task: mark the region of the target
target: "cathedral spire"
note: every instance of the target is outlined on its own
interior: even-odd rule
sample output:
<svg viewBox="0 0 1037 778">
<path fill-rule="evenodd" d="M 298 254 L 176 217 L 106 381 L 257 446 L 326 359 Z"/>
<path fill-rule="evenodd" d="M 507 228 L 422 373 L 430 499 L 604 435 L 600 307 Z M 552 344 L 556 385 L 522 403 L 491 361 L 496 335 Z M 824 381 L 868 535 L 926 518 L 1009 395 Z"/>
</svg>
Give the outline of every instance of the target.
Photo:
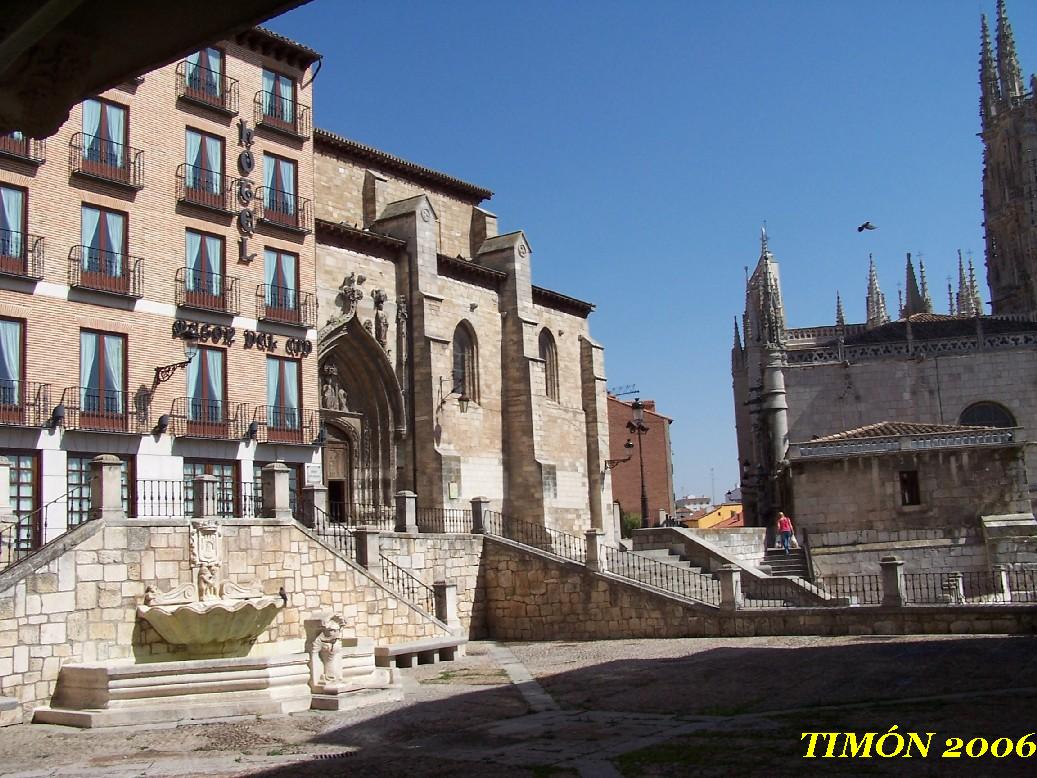
<svg viewBox="0 0 1037 778">
<path fill-rule="evenodd" d="M 840 294 L 837 290 L 836 305 L 836 323 L 837 327 L 845 327 L 845 317 Z"/>
<path fill-rule="evenodd" d="M 741 339 L 739 331 L 738 318 L 736 315 L 734 318 L 734 342 L 733 346 L 735 351 L 741 351 L 742 347 Z"/>
<path fill-rule="evenodd" d="M 910 253 L 907 253 L 906 268 L 906 279 L 904 297 L 901 310 L 901 318 L 906 319 L 915 314 L 926 312 L 925 302 L 919 288 L 918 283 Z"/>
<path fill-rule="evenodd" d="M 869 263 L 868 286 L 866 304 L 867 327 L 871 328 L 883 325 L 889 322 L 889 318 L 886 308 L 885 296 L 880 289 L 873 257 L 869 253 Z"/>
<path fill-rule="evenodd" d="M 980 115 L 984 128 L 997 112 L 997 105 L 1000 99 L 1000 88 L 998 82 L 997 71 L 993 54 L 986 15 L 982 14 L 981 19 L 980 85 L 981 86 Z"/>
<path fill-rule="evenodd" d="M 921 258 L 921 254 L 919 254 L 919 271 L 921 287 L 921 293 L 923 308 L 923 312 L 931 313 L 933 310 L 933 304 L 929 293 L 924 263 Z"/>
<path fill-rule="evenodd" d="M 997 67 L 999 76 L 1001 97 L 1008 100 L 1022 96 L 1022 84 L 1021 71 L 1016 53 L 1013 32 L 1008 18 L 1004 0 L 997 0 L 997 29 L 996 33 L 997 57 Z"/>
<path fill-rule="evenodd" d="M 769 255 L 768 237 L 766 230 L 766 222 L 761 227 L 761 233 L 760 237 L 761 245 L 761 257 Z"/>
<path fill-rule="evenodd" d="M 973 262 L 970 256 L 969 263 L 969 292 L 971 300 L 972 312 L 973 316 L 983 316 L 983 304 L 977 281 Z"/>
<path fill-rule="evenodd" d="M 961 250 L 959 248 L 958 253 L 958 269 L 959 273 L 958 288 L 958 292 L 956 298 L 956 311 L 951 312 L 961 316 L 970 316 L 974 314 L 971 308 L 972 296 L 968 280 L 966 276 Z"/>
</svg>

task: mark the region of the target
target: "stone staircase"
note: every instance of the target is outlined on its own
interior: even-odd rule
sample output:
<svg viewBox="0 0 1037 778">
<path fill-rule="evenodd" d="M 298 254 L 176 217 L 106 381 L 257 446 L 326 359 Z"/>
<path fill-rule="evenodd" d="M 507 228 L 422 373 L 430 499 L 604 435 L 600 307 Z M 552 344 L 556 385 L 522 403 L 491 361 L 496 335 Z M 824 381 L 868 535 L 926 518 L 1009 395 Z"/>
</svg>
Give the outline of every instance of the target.
<svg viewBox="0 0 1037 778">
<path fill-rule="evenodd" d="M 645 550 L 636 552 L 618 550 L 609 556 L 608 572 L 613 575 L 623 577 L 679 596 L 704 602 L 713 605 L 718 605 L 720 592 L 717 578 L 681 558 L 679 548 Z"/>
<path fill-rule="evenodd" d="M 801 548 L 793 548 L 787 556 L 782 548 L 774 549 L 769 548 L 765 552 L 764 560 L 762 564 L 769 567 L 773 576 L 790 577 L 794 576 L 809 580 L 809 568 L 805 550 Z"/>
</svg>

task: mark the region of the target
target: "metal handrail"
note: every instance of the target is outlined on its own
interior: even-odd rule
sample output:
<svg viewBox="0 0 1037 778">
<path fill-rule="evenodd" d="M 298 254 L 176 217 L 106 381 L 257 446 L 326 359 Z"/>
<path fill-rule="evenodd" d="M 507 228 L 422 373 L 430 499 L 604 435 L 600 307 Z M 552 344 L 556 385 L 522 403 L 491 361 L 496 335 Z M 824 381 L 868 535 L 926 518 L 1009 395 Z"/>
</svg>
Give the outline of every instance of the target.
<svg viewBox="0 0 1037 778">
<path fill-rule="evenodd" d="M 425 612 L 435 615 L 435 591 L 403 568 L 397 565 L 385 556 L 380 554 L 382 579 L 395 591 L 407 600 L 424 608 Z"/>
</svg>

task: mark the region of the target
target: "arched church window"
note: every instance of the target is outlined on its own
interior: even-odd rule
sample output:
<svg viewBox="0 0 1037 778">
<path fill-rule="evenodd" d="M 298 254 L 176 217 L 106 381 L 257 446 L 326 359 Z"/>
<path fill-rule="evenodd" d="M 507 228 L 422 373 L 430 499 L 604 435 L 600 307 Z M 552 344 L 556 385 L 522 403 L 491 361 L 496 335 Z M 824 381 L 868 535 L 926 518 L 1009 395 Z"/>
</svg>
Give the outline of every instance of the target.
<svg viewBox="0 0 1037 778">
<path fill-rule="evenodd" d="M 455 329 L 452 344 L 453 367 L 452 372 L 452 392 L 468 398 L 473 401 L 478 401 L 477 356 L 475 333 L 467 322 L 461 322 Z"/>
<path fill-rule="evenodd" d="M 1004 428 L 1017 426 L 1016 419 L 1005 407 L 997 403 L 984 401 L 972 404 L 965 409 L 960 416 L 959 423 L 964 426 L 980 426 Z"/>
<path fill-rule="evenodd" d="M 546 396 L 555 401 L 559 401 L 559 387 L 557 353 L 554 339 L 549 329 L 545 328 L 541 331 L 539 338 L 539 356 L 544 362 L 546 390 Z"/>
</svg>

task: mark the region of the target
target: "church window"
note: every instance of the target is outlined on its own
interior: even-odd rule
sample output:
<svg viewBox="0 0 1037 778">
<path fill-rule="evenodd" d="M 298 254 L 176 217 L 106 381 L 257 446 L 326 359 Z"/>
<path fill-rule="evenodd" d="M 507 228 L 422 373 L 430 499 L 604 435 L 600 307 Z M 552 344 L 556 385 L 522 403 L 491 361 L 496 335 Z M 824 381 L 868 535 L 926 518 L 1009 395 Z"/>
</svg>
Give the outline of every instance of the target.
<svg viewBox="0 0 1037 778">
<path fill-rule="evenodd" d="M 545 379 L 545 390 L 547 397 L 555 401 L 559 401 L 559 387 L 557 354 L 554 339 L 549 329 L 545 328 L 541 332 L 539 338 L 539 356 L 544 361 Z"/>
<path fill-rule="evenodd" d="M 898 472 L 900 493 L 900 502 L 901 506 L 912 506 L 921 505 L 921 501 L 918 470 L 911 470 Z"/>
<path fill-rule="evenodd" d="M 544 464 L 542 468 L 543 493 L 545 499 L 557 499 L 557 475 L 556 466 Z"/>
<path fill-rule="evenodd" d="M 475 335 L 470 326 L 465 322 L 461 322 L 455 329 L 452 344 L 452 392 L 474 401 L 478 401 L 477 356 Z"/>
<path fill-rule="evenodd" d="M 979 426 L 1005 428 L 1018 426 L 1014 416 L 1003 406 L 997 403 L 985 401 L 972 404 L 965 409 L 960 416 L 959 423 L 964 426 Z"/>
</svg>

